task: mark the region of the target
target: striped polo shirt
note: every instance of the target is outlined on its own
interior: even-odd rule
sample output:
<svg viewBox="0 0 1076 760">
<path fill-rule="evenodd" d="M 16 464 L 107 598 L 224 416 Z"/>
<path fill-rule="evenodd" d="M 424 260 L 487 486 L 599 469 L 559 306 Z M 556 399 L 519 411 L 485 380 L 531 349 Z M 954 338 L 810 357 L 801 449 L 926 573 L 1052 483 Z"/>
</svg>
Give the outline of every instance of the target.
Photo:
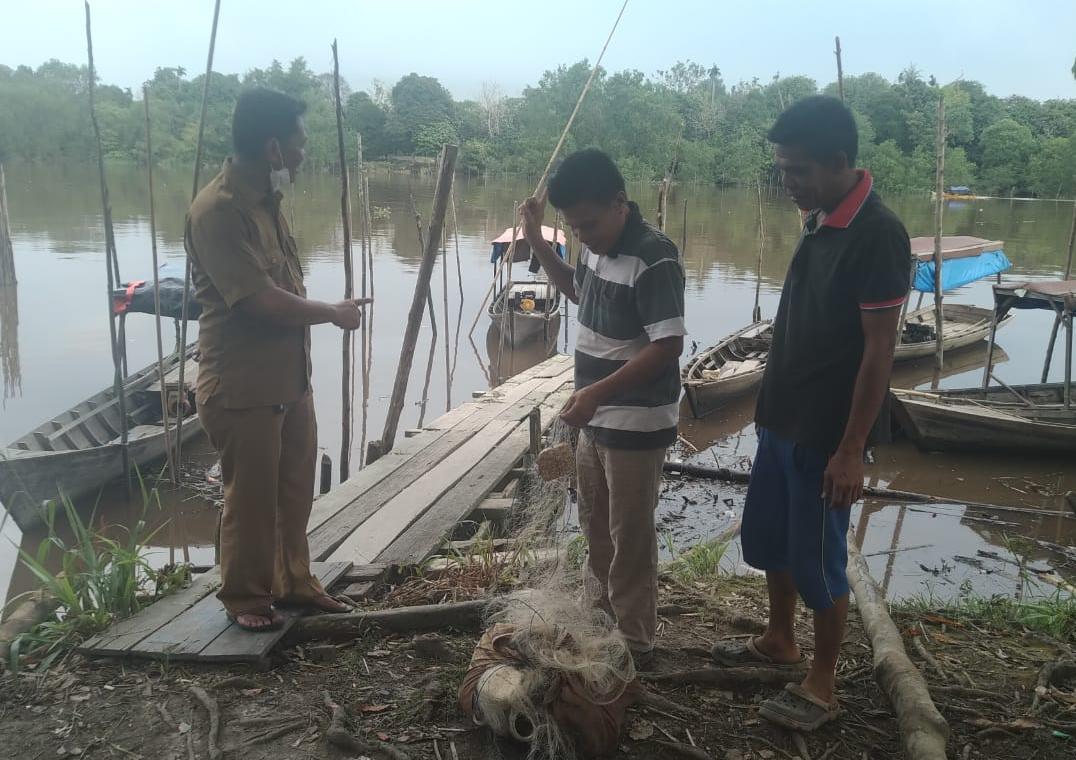
<svg viewBox="0 0 1076 760">
<path fill-rule="evenodd" d="M 575 286 L 579 302 L 575 366 L 575 388 L 583 388 L 616 372 L 652 341 L 685 335 L 684 304 L 685 277 L 678 249 L 670 239 L 643 219 L 636 203 L 629 202 L 630 213 L 620 240 L 608 254 L 598 255 L 584 247 L 575 270 Z M 595 443 L 619 449 L 650 449 L 670 446 L 676 439 L 681 383 L 678 359 L 673 359 L 654 380 L 605 400 L 597 409 L 587 429 Z"/>
</svg>

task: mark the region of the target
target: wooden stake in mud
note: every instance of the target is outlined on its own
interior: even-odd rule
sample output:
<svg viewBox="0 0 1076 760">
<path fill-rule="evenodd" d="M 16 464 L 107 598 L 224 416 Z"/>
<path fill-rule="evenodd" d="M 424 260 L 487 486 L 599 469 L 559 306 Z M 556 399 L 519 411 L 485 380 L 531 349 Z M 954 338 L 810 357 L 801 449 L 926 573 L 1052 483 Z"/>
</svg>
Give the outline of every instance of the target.
<svg viewBox="0 0 1076 760">
<path fill-rule="evenodd" d="M 845 100 L 843 74 L 842 51 L 839 36 L 835 36 L 835 53 L 837 66 L 838 88 L 839 96 L 842 102 Z"/>
<path fill-rule="evenodd" d="M 344 300 L 351 300 L 354 296 L 352 244 L 351 237 L 351 204 L 349 174 L 344 140 L 343 109 L 341 99 L 337 40 L 332 42 L 333 64 L 333 78 L 338 149 L 338 158 L 341 174 L 341 197 L 340 201 L 342 222 L 344 285 Z M 352 442 L 352 400 L 353 394 L 352 371 L 352 351 L 355 332 L 345 329 L 342 333 L 342 360 L 341 387 L 342 399 L 341 446 L 339 464 L 340 482 L 344 482 L 349 478 L 350 450 Z"/>
<path fill-rule="evenodd" d="M 0 286 L 12 286 L 17 284 L 14 261 L 13 246 L 10 233 L 10 220 L 8 212 L 6 189 L 6 181 L 3 167 L 0 163 Z"/>
<path fill-rule="evenodd" d="M 205 75 L 203 85 L 199 126 L 194 163 L 191 200 L 196 197 L 199 189 L 200 172 L 204 140 L 204 134 L 209 88 L 211 77 L 220 7 L 220 0 L 216 0 L 214 9 Z M 178 349 L 181 353 L 186 351 L 189 306 L 191 282 L 191 261 L 189 256 L 186 261 L 180 325 L 180 345 Z M 183 415 L 177 415 L 175 455 L 176 463 L 182 465 L 182 437 Z M 185 361 L 181 361 L 178 376 L 179 389 L 185 389 Z"/>
<path fill-rule="evenodd" d="M 86 1 L 85 8 L 89 82 L 88 88 L 91 121 L 95 137 L 105 233 L 105 263 L 107 275 L 107 299 L 111 347 L 114 369 L 113 388 L 117 401 L 121 424 L 121 459 L 122 473 L 130 489 L 129 473 L 130 469 L 128 443 L 128 424 L 125 389 L 123 384 L 122 351 L 118 339 L 116 317 L 113 307 L 113 291 L 118 286 L 119 278 L 110 200 L 104 166 L 102 142 L 95 107 L 95 81 L 96 75 L 93 57 L 90 4 Z"/>
<path fill-rule="evenodd" d="M 933 387 L 938 388 L 944 359 L 943 338 L 943 289 L 942 285 L 943 265 L 942 238 L 944 202 L 944 172 L 946 137 L 945 106 L 943 97 L 939 97 L 937 111 L 935 207 L 934 264 L 936 349 L 935 350 L 935 376 Z"/>
<path fill-rule="evenodd" d="M 756 281 L 754 305 L 752 312 L 752 322 L 761 322 L 760 296 L 761 276 L 765 238 L 765 233 L 763 215 L 763 207 L 761 191 L 761 183 L 756 181 L 756 189 L 758 204 L 758 221 L 759 249 L 756 268 Z"/>
<path fill-rule="evenodd" d="M 445 144 L 442 149 L 430 221 L 402 345 L 401 354 L 382 437 L 374 453 L 380 456 L 392 450 L 405 398 L 407 386 L 427 298 L 429 294 L 431 277 L 437 254 L 437 245 L 444 222 L 459 147 Z"/>
<path fill-rule="evenodd" d="M 149 101 L 149 85 L 143 84 L 143 96 L 145 119 L 146 163 L 153 276 L 155 329 L 157 350 L 158 376 L 161 388 L 160 395 L 167 465 L 170 479 L 173 484 L 177 483 L 178 466 L 174 459 L 174 451 L 169 423 L 169 412 L 167 400 L 167 389 L 164 381 L 165 375 L 161 309 L 159 260 L 156 233 L 155 206 L 153 174 L 153 158 Z M 181 391 L 177 408 L 177 416 L 182 416 L 186 396 Z M 181 351 L 178 359 L 185 363 L 186 355 Z"/>
</svg>

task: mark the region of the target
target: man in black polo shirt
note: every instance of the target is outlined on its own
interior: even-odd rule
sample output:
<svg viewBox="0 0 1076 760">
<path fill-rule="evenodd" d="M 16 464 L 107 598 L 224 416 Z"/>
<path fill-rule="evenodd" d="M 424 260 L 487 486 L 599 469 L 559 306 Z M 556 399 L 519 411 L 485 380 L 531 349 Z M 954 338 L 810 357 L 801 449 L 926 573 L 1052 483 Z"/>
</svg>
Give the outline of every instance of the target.
<svg viewBox="0 0 1076 760">
<path fill-rule="evenodd" d="M 812 730 L 836 717 L 835 670 L 845 627 L 849 590 L 846 573 L 849 509 L 862 496 L 864 451 L 887 392 L 901 309 L 909 290 L 910 244 L 902 223 L 873 192 L 870 173 L 854 168 L 859 138 L 851 112 L 836 98 L 817 96 L 800 100 L 781 115 L 769 133 L 785 189 L 804 214 L 804 227 L 784 285 L 774 325 L 774 335 L 755 416 L 759 439 L 742 525 L 743 559 L 766 573 L 770 606 L 768 630 L 756 639 L 717 642 L 714 658 L 725 666 L 760 664 L 806 672 L 801 683 L 790 683 L 782 693 L 762 703 L 760 715 L 792 730 Z M 809 668 L 793 637 L 797 593 L 814 613 L 815 657 Z"/>
</svg>

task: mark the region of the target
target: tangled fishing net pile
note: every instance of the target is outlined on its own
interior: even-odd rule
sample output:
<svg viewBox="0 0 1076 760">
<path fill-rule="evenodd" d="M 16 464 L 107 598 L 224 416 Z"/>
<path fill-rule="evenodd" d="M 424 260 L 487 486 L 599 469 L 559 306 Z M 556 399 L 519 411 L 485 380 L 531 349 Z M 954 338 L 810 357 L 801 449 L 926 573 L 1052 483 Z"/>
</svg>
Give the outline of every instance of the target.
<svg viewBox="0 0 1076 760">
<path fill-rule="evenodd" d="M 525 589 L 492 607 L 488 616 L 489 626 L 479 642 L 459 693 L 461 709 L 498 734 L 529 745 L 529 759 L 590 757 L 606 753 L 616 747 L 626 710 L 636 699 L 635 670 L 630 650 L 607 614 L 584 601 L 583 547 L 577 531 L 571 528 L 570 482 L 574 474 L 574 459 L 570 458 L 569 431 L 557 420 L 551 433 L 552 456 L 544 456 L 541 478 L 534 467 L 519 501 L 514 521 L 515 553 L 549 558 L 547 562 L 520 562 L 521 586 Z"/>
</svg>

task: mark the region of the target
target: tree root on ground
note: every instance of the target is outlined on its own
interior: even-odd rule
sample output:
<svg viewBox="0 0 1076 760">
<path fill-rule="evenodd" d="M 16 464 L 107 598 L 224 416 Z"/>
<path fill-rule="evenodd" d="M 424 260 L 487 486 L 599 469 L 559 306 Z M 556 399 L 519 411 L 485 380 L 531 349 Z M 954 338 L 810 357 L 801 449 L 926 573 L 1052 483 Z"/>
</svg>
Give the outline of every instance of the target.
<svg viewBox="0 0 1076 760">
<path fill-rule="evenodd" d="M 934 704 L 922 674 L 907 656 L 900 633 L 888 612 L 884 598 L 870 574 L 866 563 L 856 546 L 854 536 L 850 535 L 848 542 L 848 574 L 862 621 L 872 647 L 875 678 L 893 706 L 906 755 L 920 760 L 946 760 L 946 747 L 949 734 L 949 726 Z"/>
<path fill-rule="evenodd" d="M 1058 682 L 1067 680 L 1076 676 L 1076 662 L 1069 660 L 1062 660 L 1046 663 L 1040 670 L 1031 707 L 1031 713 L 1035 714 L 1039 711 L 1041 703 L 1041 696 L 1047 692 L 1051 686 Z"/>
<path fill-rule="evenodd" d="M 209 713 L 210 725 L 207 741 L 208 745 L 208 752 L 210 760 L 219 760 L 222 756 L 222 752 L 218 744 L 221 724 L 219 707 L 215 699 L 209 696 L 203 688 L 196 686 L 191 686 L 190 691 Z"/>
<path fill-rule="evenodd" d="M 711 755 L 701 748 L 686 744 L 661 740 L 651 740 L 653 744 L 658 745 L 670 751 L 687 758 L 694 760 L 713 760 Z"/>
</svg>

